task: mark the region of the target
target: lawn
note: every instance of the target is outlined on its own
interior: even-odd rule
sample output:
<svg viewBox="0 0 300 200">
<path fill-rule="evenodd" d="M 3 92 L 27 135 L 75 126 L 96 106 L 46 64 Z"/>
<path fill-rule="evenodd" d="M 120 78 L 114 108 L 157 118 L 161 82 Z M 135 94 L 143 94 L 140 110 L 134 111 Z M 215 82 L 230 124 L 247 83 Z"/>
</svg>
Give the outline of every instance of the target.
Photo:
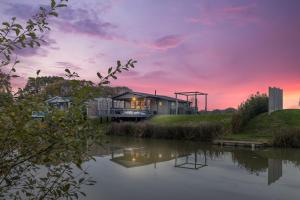
<svg viewBox="0 0 300 200">
<path fill-rule="evenodd" d="M 224 131 L 227 135 L 231 130 L 231 122 L 232 114 L 228 113 L 222 114 L 202 113 L 204 114 L 192 115 L 160 115 L 156 116 L 151 119 L 150 118 L 150 123 L 160 125 L 168 125 L 187 124 L 196 124 L 200 122 L 219 122 L 223 124 L 224 128 Z"/>
<path fill-rule="evenodd" d="M 232 114 L 209 114 L 211 113 L 208 114 L 188 115 L 160 115 L 153 117 L 150 121 L 151 123 L 158 124 L 168 124 L 187 123 L 208 122 L 221 122 L 225 124 L 230 124 Z"/>
</svg>

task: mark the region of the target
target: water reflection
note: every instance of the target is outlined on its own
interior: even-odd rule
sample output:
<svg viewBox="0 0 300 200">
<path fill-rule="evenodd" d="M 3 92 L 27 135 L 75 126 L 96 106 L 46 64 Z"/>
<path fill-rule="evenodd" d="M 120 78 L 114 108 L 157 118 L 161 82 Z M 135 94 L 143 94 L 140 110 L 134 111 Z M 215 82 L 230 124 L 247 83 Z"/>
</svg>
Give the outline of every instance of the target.
<svg viewBox="0 0 300 200">
<path fill-rule="evenodd" d="M 180 155 L 176 154 L 174 167 L 188 169 L 195 169 L 195 170 L 208 166 L 207 163 L 206 149 L 202 152 L 196 151 L 193 153 L 188 154 L 184 155 Z"/>
<path fill-rule="evenodd" d="M 125 168 L 132 168 L 153 165 L 154 168 L 158 168 L 160 164 L 169 161 L 173 161 L 173 165 L 168 166 L 171 168 L 177 168 L 189 170 L 200 170 L 204 168 L 209 167 L 209 163 L 216 160 L 222 160 L 225 155 L 230 155 L 232 166 L 246 171 L 250 174 L 257 176 L 267 173 L 267 186 L 275 183 L 284 175 L 283 166 L 283 161 L 293 164 L 298 167 L 300 163 L 300 150 L 288 149 L 283 150 L 279 149 L 259 149 L 255 150 L 234 148 L 222 147 L 200 144 L 189 142 L 158 140 L 143 140 L 128 138 L 117 138 L 110 138 L 110 142 L 104 145 L 92 147 L 92 155 L 98 157 L 110 157 L 110 161 Z"/>
</svg>

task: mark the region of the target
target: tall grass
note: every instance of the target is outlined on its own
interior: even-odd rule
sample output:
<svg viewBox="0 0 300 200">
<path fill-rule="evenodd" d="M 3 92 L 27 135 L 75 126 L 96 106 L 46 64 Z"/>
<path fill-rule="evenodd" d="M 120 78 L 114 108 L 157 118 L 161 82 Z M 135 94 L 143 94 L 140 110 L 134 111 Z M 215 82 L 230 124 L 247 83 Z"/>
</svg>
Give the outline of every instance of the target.
<svg viewBox="0 0 300 200">
<path fill-rule="evenodd" d="M 233 115 L 232 118 L 232 132 L 235 133 L 240 133 L 250 120 L 262 113 L 268 112 L 268 98 L 266 94 L 262 94 L 256 93 L 258 94 L 252 95 L 244 102 L 239 106 L 238 111 L 238 112 Z"/>
<path fill-rule="evenodd" d="M 112 123 L 108 129 L 107 132 L 108 135 L 129 136 L 144 138 L 169 139 L 179 139 L 188 140 L 201 141 L 206 142 L 211 141 L 219 136 L 224 132 L 222 124 L 214 122 L 203 122 L 195 124 L 196 123 L 186 124 L 175 124 L 170 125 L 154 124 L 146 122 L 136 123 L 124 122 L 122 123 Z"/>
<path fill-rule="evenodd" d="M 300 128 L 283 128 L 276 131 L 273 137 L 273 146 L 278 147 L 282 147 L 286 148 L 288 147 L 295 148 L 299 148 L 300 146 Z"/>
</svg>

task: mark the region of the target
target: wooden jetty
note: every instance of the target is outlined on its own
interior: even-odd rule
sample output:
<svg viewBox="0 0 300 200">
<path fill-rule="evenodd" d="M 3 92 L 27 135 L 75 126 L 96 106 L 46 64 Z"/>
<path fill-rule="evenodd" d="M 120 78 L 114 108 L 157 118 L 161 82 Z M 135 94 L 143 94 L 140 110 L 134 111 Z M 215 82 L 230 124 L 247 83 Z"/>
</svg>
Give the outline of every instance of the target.
<svg viewBox="0 0 300 200">
<path fill-rule="evenodd" d="M 262 148 L 270 146 L 268 145 L 269 144 L 264 142 L 248 141 L 242 141 L 226 140 L 214 140 L 213 143 L 215 145 L 223 146 L 240 147 L 246 147 L 254 149 L 257 148 Z"/>
</svg>

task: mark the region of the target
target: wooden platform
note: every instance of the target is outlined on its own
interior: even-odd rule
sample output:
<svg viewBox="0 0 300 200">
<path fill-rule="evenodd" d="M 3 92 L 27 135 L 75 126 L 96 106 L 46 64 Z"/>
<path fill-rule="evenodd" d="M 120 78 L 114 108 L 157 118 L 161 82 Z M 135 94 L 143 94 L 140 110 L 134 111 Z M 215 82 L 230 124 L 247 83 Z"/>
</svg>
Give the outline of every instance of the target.
<svg viewBox="0 0 300 200">
<path fill-rule="evenodd" d="M 226 146 L 243 147 L 248 147 L 253 149 L 254 148 L 260 148 L 267 147 L 268 145 L 268 144 L 263 142 L 247 141 L 241 141 L 225 140 L 214 140 L 213 143 L 215 145 Z"/>
</svg>

